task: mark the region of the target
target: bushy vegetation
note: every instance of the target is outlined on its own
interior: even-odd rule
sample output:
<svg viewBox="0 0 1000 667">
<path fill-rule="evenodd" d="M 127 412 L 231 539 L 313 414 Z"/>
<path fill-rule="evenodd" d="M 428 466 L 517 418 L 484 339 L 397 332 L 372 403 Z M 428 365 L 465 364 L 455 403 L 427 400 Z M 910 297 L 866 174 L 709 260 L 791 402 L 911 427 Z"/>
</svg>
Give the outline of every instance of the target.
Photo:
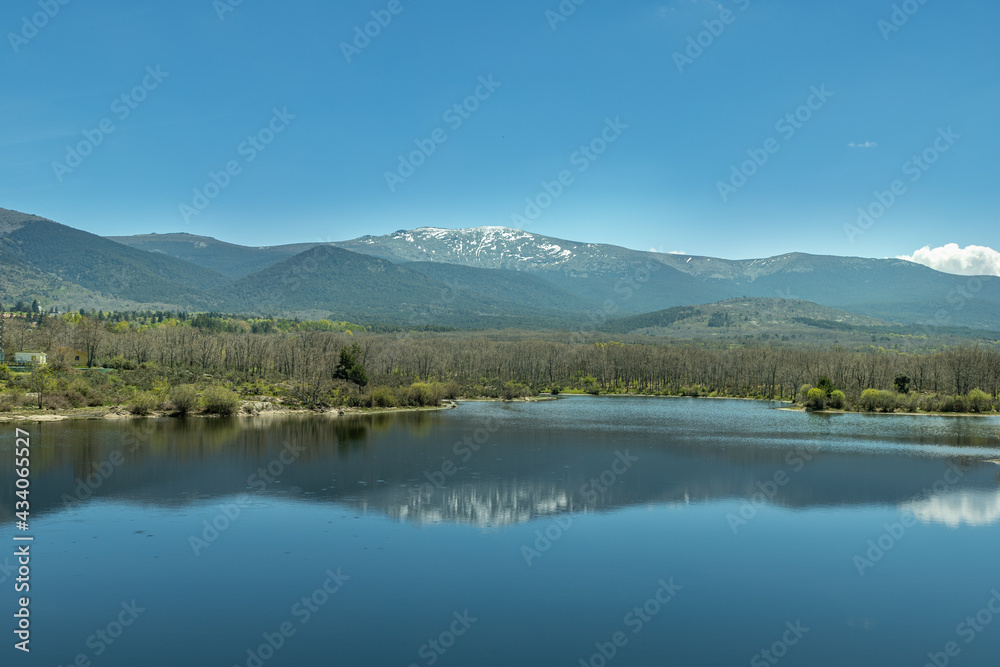
<svg viewBox="0 0 1000 667">
<path fill-rule="evenodd" d="M 826 406 L 827 393 L 824 390 L 817 387 L 808 390 L 806 397 L 805 404 L 807 408 L 818 410 L 823 410 Z"/>
<path fill-rule="evenodd" d="M 998 402 L 989 394 L 977 388 L 972 389 L 967 394 L 943 395 L 930 392 L 919 393 L 915 391 L 902 392 L 895 390 L 870 388 L 864 389 L 852 404 L 845 392 L 835 388 L 830 378 L 822 377 L 815 388 L 808 384 L 801 386 L 796 395 L 796 402 L 811 410 L 833 409 L 846 410 L 853 408 L 859 411 L 886 413 L 903 412 L 912 413 L 921 412 L 982 413 L 997 410 Z M 894 386 L 898 388 L 909 386 L 912 381 L 908 376 L 896 376 Z"/>
<path fill-rule="evenodd" d="M 345 329 L 331 319 L 316 324 L 261 319 L 243 320 L 212 314 L 149 313 L 128 315 L 85 312 L 53 317 L 37 313 L 7 319 L 8 356 L 16 349 L 81 350 L 96 368 L 0 369 L 0 410 L 28 406 L 60 410 L 82 407 L 123 406 L 140 415 L 154 412 L 234 414 L 245 401 L 273 403 L 300 409 L 429 407 L 458 396 L 519 400 L 542 392 L 791 399 L 812 410 L 994 412 L 1000 390 L 1000 349 L 986 345 L 943 349 L 929 354 L 903 354 L 887 349 L 803 348 L 642 343 L 614 340 L 572 343 L 496 334 L 444 333 L 398 334 Z"/>
<path fill-rule="evenodd" d="M 873 388 L 863 390 L 858 405 L 861 410 L 871 412 L 893 412 L 896 408 L 897 398 L 898 394 L 894 391 L 873 389 Z"/>
<path fill-rule="evenodd" d="M 845 393 L 839 390 L 833 390 L 830 394 L 827 400 L 827 406 L 833 409 L 842 410 L 847 408 L 847 401 Z"/>
<path fill-rule="evenodd" d="M 241 400 L 238 394 L 231 390 L 221 385 L 215 385 L 208 387 L 202 394 L 201 401 L 205 413 L 214 415 L 229 416 L 236 414 L 240 408 Z"/>
<path fill-rule="evenodd" d="M 150 391 L 140 391 L 131 400 L 128 405 L 128 409 L 133 415 L 142 416 L 148 415 L 161 408 L 161 402 L 156 394 Z"/>
<path fill-rule="evenodd" d="M 190 384 L 186 384 L 175 387 L 170 394 L 170 401 L 176 414 L 183 416 L 193 412 L 197 409 L 199 401 L 198 391 L 196 386 Z"/>
</svg>

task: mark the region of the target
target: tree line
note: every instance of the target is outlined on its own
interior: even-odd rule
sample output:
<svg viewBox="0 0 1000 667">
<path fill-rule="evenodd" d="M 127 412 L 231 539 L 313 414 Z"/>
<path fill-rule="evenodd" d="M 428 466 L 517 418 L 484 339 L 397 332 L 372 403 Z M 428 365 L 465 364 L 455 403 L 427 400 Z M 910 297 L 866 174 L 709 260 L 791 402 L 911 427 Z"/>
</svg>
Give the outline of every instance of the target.
<svg viewBox="0 0 1000 667">
<path fill-rule="evenodd" d="M 252 321 L 201 316 L 163 317 L 153 313 L 146 325 L 124 319 L 71 314 L 38 320 L 16 317 L 6 319 L 6 346 L 9 358 L 17 350 L 47 351 L 51 367 L 68 373 L 71 365 L 64 350 L 84 351 L 90 364 L 125 372 L 153 368 L 169 373 L 210 374 L 236 387 L 264 383 L 286 387 L 314 405 L 360 396 L 371 402 L 376 387 L 400 388 L 424 381 L 455 385 L 463 395 L 507 396 L 552 391 L 620 392 L 700 396 L 711 395 L 788 399 L 802 395 L 802 388 L 824 378 L 853 405 L 860 404 L 866 389 L 900 393 L 966 395 L 978 389 L 995 401 L 1000 391 L 1000 350 L 990 345 L 965 345 L 922 354 L 901 352 L 873 346 L 850 349 L 839 347 L 797 347 L 754 344 L 718 349 L 686 343 L 598 340 L 591 342 L 502 338 L 502 334 L 404 332 L 384 333 L 352 329 L 345 323 L 323 325 L 267 320 Z M 898 379 L 908 379 L 901 393 Z"/>
</svg>

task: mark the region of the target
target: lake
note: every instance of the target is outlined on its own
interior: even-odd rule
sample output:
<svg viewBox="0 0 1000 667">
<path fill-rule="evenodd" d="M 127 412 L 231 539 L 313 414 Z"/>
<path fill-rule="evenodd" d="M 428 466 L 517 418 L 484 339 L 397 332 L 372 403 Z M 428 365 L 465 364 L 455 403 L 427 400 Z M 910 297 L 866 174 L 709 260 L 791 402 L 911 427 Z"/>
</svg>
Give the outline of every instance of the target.
<svg viewBox="0 0 1000 667">
<path fill-rule="evenodd" d="M 462 403 L 457 409 L 341 418 L 298 416 L 227 420 L 64 422 L 27 425 L 32 444 L 30 531 L 15 530 L 14 426 L 0 443 L 0 591 L 6 620 L 4 665 L 243 665 L 502 666 L 703 665 L 995 665 L 1000 652 L 1000 465 L 1000 422 L 995 418 L 828 415 L 779 410 L 774 403 L 731 400 L 575 396 L 537 403 Z M 14 650 L 15 535 L 31 535 L 31 654 Z"/>
</svg>

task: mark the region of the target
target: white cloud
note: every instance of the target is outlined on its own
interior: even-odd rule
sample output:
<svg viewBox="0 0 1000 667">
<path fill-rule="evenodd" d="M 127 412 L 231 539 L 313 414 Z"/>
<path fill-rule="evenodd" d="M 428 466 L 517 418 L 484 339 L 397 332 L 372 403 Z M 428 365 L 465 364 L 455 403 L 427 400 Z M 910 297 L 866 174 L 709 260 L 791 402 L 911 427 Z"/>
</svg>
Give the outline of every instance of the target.
<svg viewBox="0 0 1000 667">
<path fill-rule="evenodd" d="M 878 146 L 877 142 L 867 141 L 861 143 L 850 142 L 847 146 L 854 148 L 874 148 Z"/>
<path fill-rule="evenodd" d="M 926 523 L 941 523 L 953 528 L 957 528 L 964 524 L 971 526 L 988 526 L 1000 521 L 1000 495 L 994 492 L 969 491 L 938 496 L 904 505 L 904 509 L 909 509 L 920 520 Z"/>
<path fill-rule="evenodd" d="M 989 247 L 973 245 L 961 248 L 955 243 L 951 243 L 934 249 L 927 246 L 915 251 L 911 256 L 901 255 L 896 258 L 921 264 L 942 272 L 960 275 L 981 275 L 1000 276 L 1000 252 Z"/>
</svg>

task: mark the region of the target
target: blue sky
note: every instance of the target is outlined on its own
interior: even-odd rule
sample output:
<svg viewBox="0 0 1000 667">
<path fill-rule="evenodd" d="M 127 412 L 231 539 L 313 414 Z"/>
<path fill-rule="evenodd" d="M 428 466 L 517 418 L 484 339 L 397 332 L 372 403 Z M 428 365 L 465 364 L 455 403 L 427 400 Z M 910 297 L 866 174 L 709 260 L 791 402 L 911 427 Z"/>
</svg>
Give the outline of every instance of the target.
<svg viewBox="0 0 1000 667">
<path fill-rule="evenodd" d="M 484 3 L 421 0 L 271 3 L 258 0 L 177 0 L 166 4 L 120 0 L 7 0 L 0 11 L 5 82 L 0 97 L 0 206 L 31 212 L 101 235 L 183 231 L 251 245 L 350 238 L 421 226 L 513 225 L 556 237 L 733 258 L 765 256 L 792 251 L 882 257 L 953 243 L 998 247 L 998 81 L 1000 5 L 986 0 L 910 0 L 894 25 L 892 1 L 815 2 L 751 0 L 586 1 L 565 17 L 558 1 Z M 374 16 L 387 23 L 361 48 L 344 49 Z M 398 158 L 419 149 L 425 149 L 411 175 Z M 525 199 L 548 203 L 543 183 L 558 195 L 536 216 Z M 858 207 L 879 213 L 878 191 L 885 211 L 858 226 Z M 731 171 L 756 155 L 745 184 Z M 910 159 L 927 151 L 934 163 L 915 168 Z M 86 157 L 66 155 L 82 143 Z"/>
</svg>

